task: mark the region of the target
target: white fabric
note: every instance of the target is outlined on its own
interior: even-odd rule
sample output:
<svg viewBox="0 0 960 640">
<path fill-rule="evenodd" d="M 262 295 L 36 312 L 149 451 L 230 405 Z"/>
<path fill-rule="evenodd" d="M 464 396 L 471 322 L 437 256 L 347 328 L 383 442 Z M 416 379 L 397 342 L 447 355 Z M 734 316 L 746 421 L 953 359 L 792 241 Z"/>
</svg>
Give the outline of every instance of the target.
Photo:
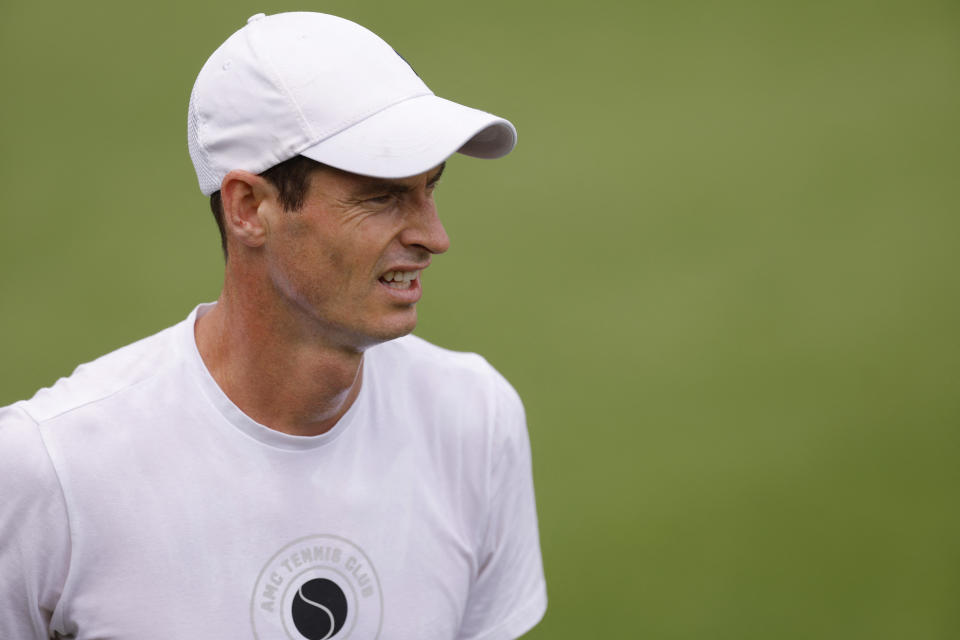
<svg viewBox="0 0 960 640">
<path fill-rule="evenodd" d="M 445 351 L 411 335 L 370 349 L 365 356 L 362 390 L 353 406 L 330 432 L 312 438 L 285 435 L 253 422 L 231 403 L 206 371 L 194 344 L 193 327 L 199 308 L 180 324 L 81 367 L 31 399 L 0 410 L 0 638 L 42 639 L 57 633 L 83 639 L 259 638 L 264 640 L 326 636 L 335 640 L 505 640 L 518 637 L 541 619 L 546 607 L 526 428 L 521 401 L 507 382 L 479 356 Z M 341 589 L 343 605 L 330 604 L 318 589 L 331 581 Z M 299 624 L 315 625 L 302 636 Z"/>
<path fill-rule="evenodd" d="M 194 83 L 188 111 L 188 146 L 202 192 L 207 195 L 220 189 L 223 178 L 233 168 L 258 173 L 301 153 L 321 162 L 354 173 L 384 178 L 403 178 L 430 170 L 457 151 L 474 157 L 495 158 L 508 154 L 516 144 L 515 126 L 500 117 L 438 98 L 402 57 L 374 33 L 357 24 L 335 16 L 309 12 L 292 12 L 266 16 L 259 14 L 231 36 L 207 60 Z"/>
</svg>

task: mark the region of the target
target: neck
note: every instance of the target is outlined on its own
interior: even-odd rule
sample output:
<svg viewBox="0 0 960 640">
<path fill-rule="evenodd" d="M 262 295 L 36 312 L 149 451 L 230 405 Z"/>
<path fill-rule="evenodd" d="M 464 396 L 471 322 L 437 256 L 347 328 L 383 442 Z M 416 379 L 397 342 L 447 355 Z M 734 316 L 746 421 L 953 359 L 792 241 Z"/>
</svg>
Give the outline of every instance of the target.
<svg viewBox="0 0 960 640">
<path fill-rule="evenodd" d="M 196 343 L 204 363 L 216 382 L 233 403 L 254 420 L 280 432 L 302 436 L 318 435 L 329 431 L 353 404 L 361 388 L 363 353 L 356 350 L 340 348 L 305 337 L 263 311 L 265 307 L 231 296 L 226 286 L 216 306 L 195 324 Z"/>
</svg>

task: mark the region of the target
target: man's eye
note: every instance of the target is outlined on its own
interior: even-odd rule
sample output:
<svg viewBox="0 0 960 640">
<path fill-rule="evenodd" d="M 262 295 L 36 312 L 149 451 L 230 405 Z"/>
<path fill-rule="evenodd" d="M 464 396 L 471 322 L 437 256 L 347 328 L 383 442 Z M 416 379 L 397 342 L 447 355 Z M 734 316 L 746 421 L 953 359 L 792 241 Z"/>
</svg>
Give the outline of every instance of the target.
<svg viewBox="0 0 960 640">
<path fill-rule="evenodd" d="M 394 194 L 383 194 L 385 195 L 376 196 L 368 198 L 365 201 L 371 204 L 385 205 L 391 203 L 394 199 Z"/>
</svg>

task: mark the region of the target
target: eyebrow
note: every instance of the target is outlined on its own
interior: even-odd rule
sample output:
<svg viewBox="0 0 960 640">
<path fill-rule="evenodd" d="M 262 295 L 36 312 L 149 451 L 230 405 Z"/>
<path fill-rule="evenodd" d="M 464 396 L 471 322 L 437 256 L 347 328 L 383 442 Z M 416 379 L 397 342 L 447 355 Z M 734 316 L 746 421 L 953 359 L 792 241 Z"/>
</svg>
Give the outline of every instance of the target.
<svg viewBox="0 0 960 640">
<path fill-rule="evenodd" d="M 428 185 L 435 184 L 439 181 L 444 172 L 446 166 L 446 162 L 442 162 L 439 166 L 436 172 L 428 181 Z"/>
<path fill-rule="evenodd" d="M 373 193 L 385 192 L 390 193 L 406 193 L 411 191 L 413 187 L 395 180 L 376 178 L 372 177 L 364 180 L 357 190 L 356 195 L 361 196 L 367 195 Z M 439 181 L 445 169 L 446 162 L 440 164 L 434 174 L 430 176 L 427 182 L 428 186 L 433 186 Z"/>
</svg>

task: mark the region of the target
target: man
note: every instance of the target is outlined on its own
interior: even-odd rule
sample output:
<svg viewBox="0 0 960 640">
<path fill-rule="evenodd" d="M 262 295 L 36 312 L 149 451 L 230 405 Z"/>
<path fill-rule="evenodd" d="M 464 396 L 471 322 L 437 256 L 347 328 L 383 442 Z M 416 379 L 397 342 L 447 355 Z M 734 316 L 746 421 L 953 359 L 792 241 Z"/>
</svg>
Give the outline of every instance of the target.
<svg viewBox="0 0 960 640">
<path fill-rule="evenodd" d="M 479 356 L 446 351 L 412 336 L 424 268 L 450 245 L 431 195 L 452 153 L 494 158 L 510 152 L 516 140 L 513 126 L 503 119 L 435 97 L 405 61 L 374 34 L 346 20 L 320 14 L 292 13 L 253 17 L 210 57 L 196 80 L 187 117 L 190 153 L 221 230 L 226 260 L 224 286 L 217 303 L 197 307 L 184 322 L 81 367 L 31 399 L 0 410 L 0 638 L 58 637 L 128 639 L 224 638 L 373 640 L 506 639 L 519 637 L 540 620 L 546 605 L 523 405 L 509 384 Z"/>
</svg>

